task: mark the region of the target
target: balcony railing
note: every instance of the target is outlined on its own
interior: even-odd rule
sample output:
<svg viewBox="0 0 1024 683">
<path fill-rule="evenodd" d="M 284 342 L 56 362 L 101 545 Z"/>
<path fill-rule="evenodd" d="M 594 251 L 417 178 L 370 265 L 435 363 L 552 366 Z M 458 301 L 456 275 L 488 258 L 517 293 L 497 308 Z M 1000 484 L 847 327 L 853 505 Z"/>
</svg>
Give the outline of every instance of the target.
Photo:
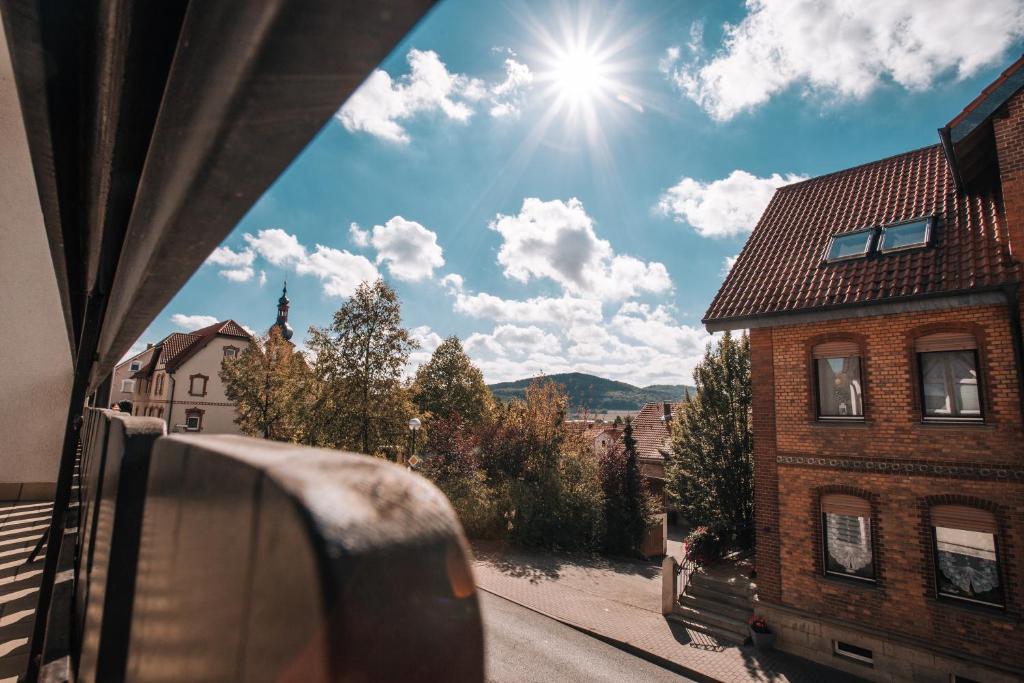
<svg viewBox="0 0 1024 683">
<path fill-rule="evenodd" d="M 77 543 L 67 544 L 61 554 L 73 553 L 76 578 L 66 596 L 56 591 L 48 623 L 42 676 L 90 681 L 244 680 L 317 681 L 348 680 L 386 681 L 483 680 L 482 625 L 463 534 L 448 501 L 432 484 L 400 467 L 372 457 L 225 435 L 164 435 L 164 421 L 93 409 L 87 410 L 82 435 Z"/>
</svg>

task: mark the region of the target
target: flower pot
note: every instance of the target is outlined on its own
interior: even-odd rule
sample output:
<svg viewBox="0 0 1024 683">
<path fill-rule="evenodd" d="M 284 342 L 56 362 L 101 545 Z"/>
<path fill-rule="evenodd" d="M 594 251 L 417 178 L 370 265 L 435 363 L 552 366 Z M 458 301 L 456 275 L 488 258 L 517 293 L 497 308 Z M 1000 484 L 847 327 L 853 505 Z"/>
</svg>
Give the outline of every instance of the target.
<svg viewBox="0 0 1024 683">
<path fill-rule="evenodd" d="M 761 650 L 768 650 L 773 648 L 776 637 L 776 634 L 772 632 L 759 632 L 748 626 L 748 631 L 755 647 Z"/>
</svg>

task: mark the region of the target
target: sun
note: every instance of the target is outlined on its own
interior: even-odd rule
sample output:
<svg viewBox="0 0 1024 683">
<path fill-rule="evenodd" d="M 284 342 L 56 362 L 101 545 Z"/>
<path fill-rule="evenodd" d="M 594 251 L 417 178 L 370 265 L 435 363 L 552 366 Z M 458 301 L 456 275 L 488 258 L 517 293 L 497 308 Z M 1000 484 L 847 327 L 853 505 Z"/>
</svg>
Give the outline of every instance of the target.
<svg viewBox="0 0 1024 683">
<path fill-rule="evenodd" d="M 574 47 L 554 56 L 552 68 L 549 75 L 552 88 L 556 96 L 573 105 L 578 105 L 592 101 L 606 95 L 609 87 L 609 67 L 600 54 L 592 48 Z"/>
</svg>

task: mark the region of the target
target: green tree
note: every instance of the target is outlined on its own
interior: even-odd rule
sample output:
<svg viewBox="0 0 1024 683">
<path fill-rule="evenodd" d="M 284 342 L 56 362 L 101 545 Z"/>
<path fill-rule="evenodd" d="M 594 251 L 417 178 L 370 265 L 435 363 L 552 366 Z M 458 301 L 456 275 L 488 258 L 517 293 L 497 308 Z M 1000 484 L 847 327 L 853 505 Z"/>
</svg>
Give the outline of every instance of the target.
<svg viewBox="0 0 1024 683">
<path fill-rule="evenodd" d="M 751 429 L 751 385 L 749 339 L 746 333 L 736 340 L 727 331 L 716 347 L 709 343 L 704 358 L 694 371 L 696 394 L 683 405 L 673 426 L 672 454 L 667 467 L 667 491 L 692 523 L 718 529 L 745 545 L 751 541 L 753 505 L 753 471 Z"/>
<path fill-rule="evenodd" d="M 605 531 L 604 547 L 608 552 L 631 554 L 639 554 L 645 532 L 651 517 L 652 504 L 643 488 L 631 418 L 626 418 L 621 445 L 608 449 L 602 459 L 602 486 L 604 495 Z"/>
<path fill-rule="evenodd" d="M 448 419 L 457 414 L 466 425 L 474 426 L 491 417 L 494 411 L 494 399 L 484 380 L 481 372 L 466 354 L 458 337 L 452 336 L 444 340 L 433 353 L 429 361 L 418 367 L 413 385 L 414 399 L 420 412 L 436 418 Z"/>
<path fill-rule="evenodd" d="M 219 375 L 224 384 L 227 398 L 236 404 L 238 415 L 235 420 L 242 432 L 248 435 L 284 441 L 294 438 L 300 390 L 309 371 L 303 355 L 295 352 L 293 346 L 283 338 L 275 327 L 267 336 L 253 340 L 235 359 L 224 359 Z"/>
<path fill-rule="evenodd" d="M 316 357 L 315 365 L 317 380 L 323 383 L 316 414 L 316 432 L 337 447 L 353 449 L 369 454 L 386 454 L 402 448 L 407 434 L 406 421 L 413 411 L 408 389 L 402 385 L 402 374 L 410 354 L 418 345 L 401 323 L 401 304 L 395 292 L 381 278 L 373 283 L 362 283 L 351 297 L 335 314 L 331 327 L 311 330 L 311 349 Z"/>
</svg>

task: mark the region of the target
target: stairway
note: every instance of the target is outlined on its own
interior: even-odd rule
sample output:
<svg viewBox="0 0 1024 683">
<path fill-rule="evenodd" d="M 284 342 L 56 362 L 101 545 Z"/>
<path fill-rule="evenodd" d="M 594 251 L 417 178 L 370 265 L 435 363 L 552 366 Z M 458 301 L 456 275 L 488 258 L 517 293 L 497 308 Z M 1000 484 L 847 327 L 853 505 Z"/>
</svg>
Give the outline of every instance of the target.
<svg viewBox="0 0 1024 683">
<path fill-rule="evenodd" d="M 756 586 L 744 577 L 734 576 L 710 575 L 701 571 L 694 571 L 687 586 L 667 619 L 683 624 L 686 628 L 709 636 L 722 645 L 741 645 L 748 637 L 747 620 L 753 612 L 753 606 L 756 600 Z"/>
</svg>

